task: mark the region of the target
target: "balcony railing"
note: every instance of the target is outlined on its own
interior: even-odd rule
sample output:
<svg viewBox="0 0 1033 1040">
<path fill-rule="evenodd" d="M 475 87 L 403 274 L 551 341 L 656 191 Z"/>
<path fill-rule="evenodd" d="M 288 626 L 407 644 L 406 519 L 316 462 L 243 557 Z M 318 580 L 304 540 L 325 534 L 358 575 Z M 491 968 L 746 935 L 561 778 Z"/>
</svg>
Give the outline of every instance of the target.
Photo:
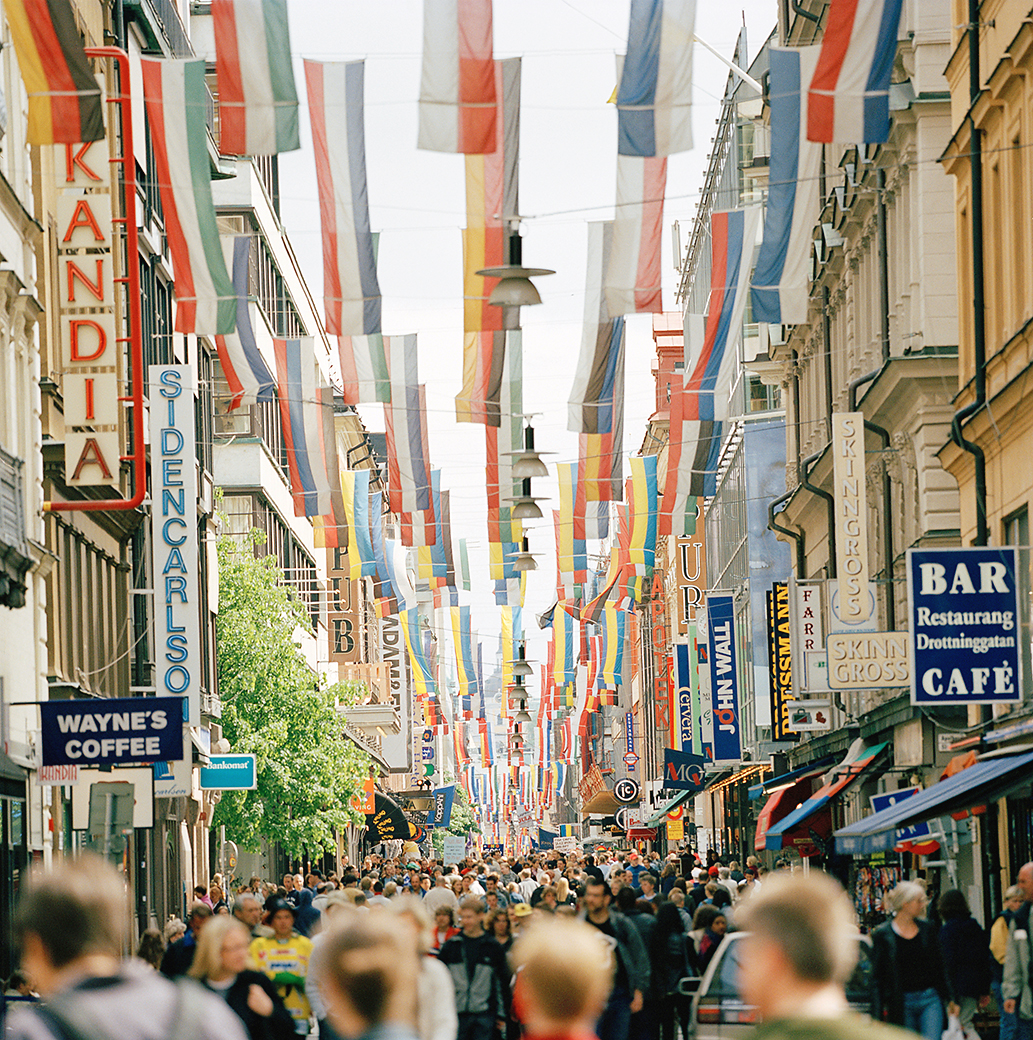
<svg viewBox="0 0 1033 1040">
<path fill-rule="evenodd" d="M 0 448 L 0 545 L 22 553 L 25 548 L 25 510 L 23 480 L 23 461 Z"/>
</svg>

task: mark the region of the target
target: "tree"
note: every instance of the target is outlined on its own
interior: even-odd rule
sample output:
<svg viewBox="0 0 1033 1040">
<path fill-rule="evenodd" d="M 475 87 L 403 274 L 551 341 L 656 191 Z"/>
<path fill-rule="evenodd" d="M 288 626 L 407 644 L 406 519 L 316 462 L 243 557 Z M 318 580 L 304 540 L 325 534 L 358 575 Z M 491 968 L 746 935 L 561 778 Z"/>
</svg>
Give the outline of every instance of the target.
<svg viewBox="0 0 1033 1040">
<path fill-rule="evenodd" d="M 362 818 L 349 809 L 349 801 L 368 774 L 369 757 L 344 736 L 338 704 L 354 703 L 361 687 L 343 684 L 323 689 L 294 642 L 298 629 L 311 630 L 309 615 L 293 587 L 286 584 L 273 556 L 255 557 L 251 548 L 265 536 L 254 530 L 245 545 L 226 535 L 217 541 L 219 568 L 219 611 L 217 619 L 217 660 L 224 735 L 235 753 L 253 753 L 257 760 L 257 790 L 225 792 L 215 811 L 213 825 L 225 825 L 227 837 L 249 851 L 256 851 L 261 837 L 277 843 L 292 857 L 335 847 L 334 831 Z"/>
<path fill-rule="evenodd" d="M 432 843 L 439 859 L 442 855 L 444 835 L 448 833 L 466 837 L 475 832 L 480 833 L 472 807 L 465 792 L 461 787 L 457 786 L 453 803 L 450 823 L 447 828 L 436 827 L 432 829 L 431 834 Z M 445 783 L 453 783 L 452 779 L 446 776 Z"/>
</svg>

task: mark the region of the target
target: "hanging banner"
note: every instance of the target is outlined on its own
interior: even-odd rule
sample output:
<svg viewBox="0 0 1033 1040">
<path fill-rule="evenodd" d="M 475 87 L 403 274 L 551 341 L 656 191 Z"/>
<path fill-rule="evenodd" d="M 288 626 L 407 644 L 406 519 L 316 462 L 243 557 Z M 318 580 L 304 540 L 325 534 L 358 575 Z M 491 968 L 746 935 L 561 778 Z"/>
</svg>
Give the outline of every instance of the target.
<svg viewBox="0 0 1033 1040">
<path fill-rule="evenodd" d="M 739 708 L 739 677 L 736 647 L 733 597 L 723 595 L 711 596 L 707 595 L 708 632 L 713 716 L 713 748 L 714 762 L 738 763 L 741 758 L 741 734 Z"/>
<path fill-rule="evenodd" d="M 1022 676 L 1020 671 L 1017 551 L 1014 547 L 993 548 L 913 549 L 907 555 L 911 651 L 911 703 L 933 705 L 1015 703 L 1022 699 Z"/>
<path fill-rule="evenodd" d="M 765 595 L 768 607 L 767 625 L 769 664 L 769 687 L 771 700 L 772 740 L 779 741 L 796 739 L 790 722 L 791 706 L 793 699 L 789 595 L 788 583 L 776 581 Z"/>
<path fill-rule="evenodd" d="M 694 647 L 688 644 L 677 644 L 675 648 L 676 704 L 678 724 L 678 745 L 680 750 L 687 753 L 700 753 L 693 745 L 693 693 L 698 684 L 696 677 L 696 665 Z"/>
<path fill-rule="evenodd" d="M 433 795 L 432 806 L 426 821 L 427 827 L 434 827 L 447 828 L 450 824 L 455 792 L 455 784 L 434 790 Z"/>
<path fill-rule="evenodd" d="M 832 443 L 834 482 L 836 553 L 839 615 L 846 624 L 866 621 L 870 608 L 868 593 L 867 496 L 864 419 L 862 412 L 832 414 Z"/>
<path fill-rule="evenodd" d="M 155 685 L 159 696 L 174 696 L 187 698 L 189 725 L 201 725 L 200 691 L 202 678 L 200 627 L 200 586 L 197 508 L 197 485 L 195 404 L 190 365 L 155 366 L 149 367 L 151 469 L 153 533 L 152 537 L 155 633 Z"/>
<path fill-rule="evenodd" d="M 704 767 L 706 763 L 704 757 L 665 749 L 664 753 L 663 784 L 664 789 L 695 792 L 702 790 L 705 784 Z"/>
</svg>

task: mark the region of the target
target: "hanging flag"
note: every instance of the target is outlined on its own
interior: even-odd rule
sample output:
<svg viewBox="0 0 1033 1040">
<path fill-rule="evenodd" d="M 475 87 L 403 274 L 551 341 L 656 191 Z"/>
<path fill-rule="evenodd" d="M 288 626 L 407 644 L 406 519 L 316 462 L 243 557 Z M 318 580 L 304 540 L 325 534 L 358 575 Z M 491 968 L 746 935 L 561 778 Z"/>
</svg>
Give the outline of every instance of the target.
<svg viewBox="0 0 1033 1040">
<path fill-rule="evenodd" d="M 770 123 L 771 145 L 769 186 L 762 244 L 752 279 L 752 320 L 780 324 L 798 324 L 807 321 L 814 228 L 819 218 L 820 194 L 816 187 L 822 160 L 823 145 L 809 142 L 802 130 L 806 124 L 808 99 L 806 85 L 818 59 L 819 47 L 800 48 L 770 47 Z"/>
<path fill-rule="evenodd" d="M 223 241 L 224 254 L 232 271 L 232 282 L 236 298 L 236 332 L 215 336 L 217 352 L 232 395 L 227 409 L 234 410 L 240 406 L 273 401 L 275 382 L 258 347 L 251 322 L 248 286 L 250 250 L 251 242 L 249 236 L 238 236 Z"/>
<path fill-rule="evenodd" d="M 76 144 L 102 140 L 105 136 L 102 93 L 84 50 L 83 41 L 69 0 L 4 0 L 4 7 L 18 64 L 28 97 L 27 142 L 32 145 Z"/>
<path fill-rule="evenodd" d="M 617 159 L 617 183 L 616 206 L 612 243 L 605 278 L 605 295 L 609 316 L 614 317 L 622 314 L 661 311 L 661 242 L 667 163 L 665 158 L 645 158 L 619 155 Z"/>
<path fill-rule="evenodd" d="M 465 160 L 467 225 L 463 232 L 464 349 L 463 354 L 463 386 L 455 400 L 457 421 L 500 425 L 500 398 L 507 341 L 505 330 L 517 328 L 519 310 L 490 304 L 488 300 L 499 280 L 478 275 L 476 271 L 509 263 L 507 232 L 519 210 L 518 193 L 520 58 L 495 62 L 495 83 L 504 103 L 497 108 L 496 148 L 489 154 L 468 156 Z"/>
<path fill-rule="evenodd" d="M 494 151 L 495 133 L 496 86 L 494 76 L 492 12 L 492 0 L 424 0 L 423 49 L 419 109 L 418 148 L 453 153 L 486 153 Z"/>
<path fill-rule="evenodd" d="M 273 339 L 277 374 L 279 406 L 292 493 L 296 515 L 313 517 L 333 512 L 331 473 L 338 469 L 335 441 L 325 444 L 322 413 L 323 405 L 318 367 L 316 363 L 312 337 L 291 340 Z"/>
<path fill-rule="evenodd" d="M 381 297 L 377 277 L 367 195 L 364 128 L 364 62 L 324 63 L 304 60 L 315 157 L 322 230 L 324 269 L 324 300 L 327 332 L 336 336 L 367 335 L 381 331 Z"/>
<path fill-rule="evenodd" d="M 471 591 L 471 579 L 467 539 L 459 539 L 460 553 L 460 586 L 463 591 Z"/>
<path fill-rule="evenodd" d="M 408 653 L 414 693 L 423 700 L 436 695 L 436 686 L 433 674 L 425 655 L 420 634 L 419 611 L 414 608 L 401 610 L 399 614 L 400 626 L 403 632 Z"/>
<path fill-rule="evenodd" d="M 694 38 L 695 0 L 632 0 L 627 50 L 617 92 L 619 154 L 629 156 L 665 156 L 692 149 L 691 104 L 692 80 L 692 54 Z"/>
<path fill-rule="evenodd" d="M 503 418 L 500 427 L 485 426 L 488 542 L 489 546 L 489 574 L 492 580 L 499 581 L 517 577 L 511 563 L 519 550 L 523 535 L 522 523 L 511 519 L 512 499 L 521 493 L 521 484 L 512 477 L 513 453 L 523 450 L 522 335 L 520 329 L 506 333 L 508 343 L 505 357 L 503 387 Z"/>
<path fill-rule="evenodd" d="M 343 336 L 338 338 L 339 359 L 343 385 L 343 399 L 345 404 L 355 405 L 365 403 L 389 402 L 391 391 L 390 375 L 387 360 L 388 338 L 378 332 L 363 336 Z"/>
<path fill-rule="evenodd" d="M 626 632 L 627 613 L 608 603 L 604 608 L 602 630 L 602 653 L 599 677 L 601 683 L 606 687 L 615 688 L 623 683 L 623 655 Z"/>
<path fill-rule="evenodd" d="M 154 153 L 155 176 L 160 192 L 166 233 L 175 276 L 176 315 L 175 331 L 186 334 L 213 335 L 234 332 L 238 299 L 226 268 L 218 233 L 212 193 L 206 117 L 207 97 L 204 60 L 141 59 L 146 110 Z"/>
<path fill-rule="evenodd" d="M 903 0 L 832 0 L 822 39 L 820 57 L 812 76 L 802 80 L 810 95 L 806 122 L 808 139 L 815 142 L 853 144 L 886 142 L 890 133 L 889 87 L 897 46 L 898 30 Z"/>
<path fill-rule="evenodd" d="M 463 718 L 473 718 L 473 700 L 480 695 L 477 675 L 474 667 L 471 624 L 471 610 L 468 605 L 450 608 L 450 613 L 457 667 L 458 687 Z"/>
<path fill-rule="evenodd" d="M 362 577 L 376 575 L 376 562 L 370 534 L 370 495 L 369 488 L 370 470 L 345 470 L 341 472 L 343 500 L 348 531 L 347 567 L 350 580 L 357 580 Z"/>
<path fill-rule="evenodd" d="M 376 612 L 380 618 L 398 613 L 399 608 L 386 557 L 383 534 L 383 505 L 381 491 L 370 492 L 368 512 L 370 539 L 376 567 L 373 579 L 373 589 Z"/>
<path fill-rule="evenodd" d="M 313 535 L 315 548 L 345 548 L 347 544 L 347 522 L 341 484 L 337 448 L 337 433 L 335 423 L 334 391 L 331 386 L 321 384 L 318 392 L 319 414 L 322 427 L 321 443 L 323 462 L 330 491 L 330 510 L 326 513 L 313 518 Z"/>
<path fill-rule="evenodd" d="M 587 554 L 584 509 L 579 516 L 576 507 L 578 503 L 579 468 L 577 463 L 557 464 L 560 509 L 553 512 L 557 535 L 557 566 L 564 598 L 573 598 L 576 586 L 583 585 L 587 579 Z"/>
<path fill-rule="evenodd" d="M 759 222 L 759 206 L 744 209 L 714 212 L 711 217 L 712 258 L 711 286 L 704 339 L 698 355 L 687 359 L 685 376 L 681 386 L 673 378 L 670 435 L 671 452 L 669 456 L 663 506 L 665 529 L 670 524 L 671 514 L 684 515 L 686 495 L 714 495 L 723 424 L 728 412 L 728 398 L 736 360 L 735 344 L 741 332 L 750 262 Z"/>
<path fill-rule="evenodd" d="M 514 663 L 519 657 L 518 645 L 523 641 L 522 611 L 520 607 L 503 606 L 501 610 L 501 714 L 503 718 L 508 717 L 508 700 L 512 689 L 515 685 Z"/>
<path fill-rule="evenodd" d="M 383 547 L 383 560 L 399 611 L 411 610 L 417 606 L 417 595 L 408 574 L 406 549 L 400 541 L 393 539 L 385 539 Z"/>
<path fill-rule="evenodd" d="M 631 525 L 629 544 L 629 562 L 648 578 L 655 564 L 655 556 L 657 532 L 657 455 L 633 456 L 630 460 L 631 476 L 628 482 L 628 500 Z"/>
<path fill-rule="evenodd" d="M 554 646 L 553 679 L 557 687 L 564 687 L 576 680 L 576 664 L 574 650 L 577 640 L 574 617 L 564 609 L 558 608 L 554 613 L 552 631 Z"/>
<path fill-rule="evenodd" d="M 392 388 L 392 401 L 384 406 L 388 460 L 390 509 L 397 513 L 413 513 L 432 510 L 430 461 L 427 451 L 425 389 L 423 385 L 408 385 L 395 382 Z"/>
<path fill-rule="evenodd" d="M 220 153 L 224 155 L 268 155 L 300 149 L 298 102 L 291 57 L 286 0 L 212 0 L 211 7 L 214 35 L 218 89 Z"/>
</svg>

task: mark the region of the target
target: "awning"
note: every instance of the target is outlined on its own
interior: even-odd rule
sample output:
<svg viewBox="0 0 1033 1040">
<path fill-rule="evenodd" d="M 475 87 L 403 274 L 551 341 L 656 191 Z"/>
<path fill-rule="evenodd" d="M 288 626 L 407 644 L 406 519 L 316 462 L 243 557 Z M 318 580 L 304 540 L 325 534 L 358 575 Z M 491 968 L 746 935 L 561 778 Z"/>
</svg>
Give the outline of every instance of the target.
<svg viewBox="0 0 1033 1040">
<path fill-rule="evenodd" d="M 826 756 L 816 761 L 775 777 L 749 788 L 749 797 L 751 801 L 756 801 L 764 797 L 792 786 L 799 780 L 815 776 L 828 770 L 835 760 L 833 756 Z"/>
<path fill-rule="evenodd" d="M 657 836 L 657 832 L 654 828 L 639 827 L 628 829 L 626 837 L 630 840 L 655 840 Z"/>
<path fill-rule="evenodd" d="M 582 806 L 582 815 L 612 815 L 623 805 L 614 796 L 612 792 L 604 789 L 600 791 Z"/>
<path fill-rule="evenodd" d="M 757 820 L 757 832 L 753 840 L 753 847 L 762 852 L 767 846 L 768 832 L 799 807 L 800 803 L 810 796 L 814 783 L 811 777 L 806 776 L 769 796 Z M 802 856 L 816 856 L 820 850 L 814 839 L 815 834 L 824 846 L 832 831 L 832 814 L 827 805 L 793 829 L 782 831 L 780 849 L 795 849 Z"/>
<path fill-rule="evenodd" d="M 837 852 L 849 854 L 866 853 L 893 849 L 897 829 L 1000 799 L 1018 787 L 1033 780 L 1033 751 L 1023 753 L 985 757 L 970 767 L 881 812 L 873 814 L 836 832 L 834 836 Z"/>
<path fill-rule="evenodd" d="M 783 834 L 795 829 L 826 806 L 838 794 L 855 781 L 872 765 L 887 746 L 886 741 L 869 748 L 858 741 L 851 749 L 841 763 L 830 771 L 829 779 L 825 784 L 782 820 L 766 832 L 765 849 L 780 851 L 783 847 Z"/>
<path fill-rule="evenodd" d="M 666 814 L 676 809 L 683 804 L 690 798 L 700 792 L 690 791 L 679 792 L 679 794 L 650 817 L 644 822 L 644 826 L 650 828 L 658 826 L 663 820 Z"/>
</svg>

